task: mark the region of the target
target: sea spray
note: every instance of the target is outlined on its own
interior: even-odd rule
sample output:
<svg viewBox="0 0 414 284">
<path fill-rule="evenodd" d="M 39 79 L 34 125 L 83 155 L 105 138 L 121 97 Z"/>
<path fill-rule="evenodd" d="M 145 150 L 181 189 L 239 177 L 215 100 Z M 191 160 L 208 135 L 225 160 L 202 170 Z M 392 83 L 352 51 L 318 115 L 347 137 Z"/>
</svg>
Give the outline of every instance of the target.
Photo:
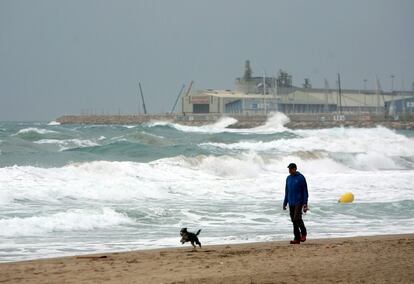
<svg viewBox="0 0 414 284">
<path fill-rule="evenodd" d="M 214 123 L 201 126 L 190 126 L 182 125 L 170 122 L 156 122 L 148 123 L 147 126 L 149 127 L 164 126 L 168 126 L 176 129 L 183 132 L 209 133 L 235 132 L 236 131 L 228 128 L 227 127 L 237 122 L 237 120 L 233 118 L 229 117 L 223 117 L 218 120 L 218 121 Z"/>
</svg>

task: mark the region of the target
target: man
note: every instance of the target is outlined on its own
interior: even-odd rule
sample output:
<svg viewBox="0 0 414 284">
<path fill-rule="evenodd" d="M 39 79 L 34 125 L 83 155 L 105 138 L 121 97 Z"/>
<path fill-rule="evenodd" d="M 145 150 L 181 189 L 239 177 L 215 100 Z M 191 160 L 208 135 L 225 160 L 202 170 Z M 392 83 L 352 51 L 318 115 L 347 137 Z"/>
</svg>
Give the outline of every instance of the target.
<svg viewBox="0 0 414 284">
<path fill-rule="evenodd" d="M 290 244 L 300 244 L 300 242 L 306 241 L 307 232 L 306 228 L 302 219 L 302 209 L 305 213 L 308 209 L 307 202 L 308 204 L 308 192 L 306 180 L 304 176 L 299 172 L 297 170 L 297 165 L 291 162 L 288 166 L 289 171 L 289 175 L 286 180 L 285 192 L 285 196 L 283 204 L 283 210 L 286 210 L 287 205 L 289 204 L 289 208 L 291 220 L 293 224 L 294 240 L 291 241 Z"/>
</svg>

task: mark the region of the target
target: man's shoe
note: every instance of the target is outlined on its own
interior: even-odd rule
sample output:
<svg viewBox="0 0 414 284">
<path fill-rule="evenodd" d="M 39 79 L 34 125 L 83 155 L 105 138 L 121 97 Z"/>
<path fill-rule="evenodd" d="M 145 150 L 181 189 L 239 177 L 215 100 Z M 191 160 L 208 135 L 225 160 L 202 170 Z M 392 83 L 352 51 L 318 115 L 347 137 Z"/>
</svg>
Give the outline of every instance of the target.
<svg viewBox="0 0 414 284">
<path fill-rule="evenodd" d="M 290 240 L 290 244 L 300 244 L 300 241 L 296 240 L 292 240 L 291 242 Z"/>
<path fill-rule="evenodd" d="M 306 240 L 306 235 L 302 235 L 300 241 L 301 242 L 305 242 Z"/>
</svg>

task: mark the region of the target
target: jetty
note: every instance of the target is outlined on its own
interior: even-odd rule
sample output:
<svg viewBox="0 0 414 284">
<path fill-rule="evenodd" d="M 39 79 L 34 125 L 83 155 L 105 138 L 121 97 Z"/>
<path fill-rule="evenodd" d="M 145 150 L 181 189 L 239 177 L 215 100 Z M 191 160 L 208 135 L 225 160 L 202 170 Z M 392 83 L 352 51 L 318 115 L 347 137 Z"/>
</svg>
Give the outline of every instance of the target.
<svg viewBox="0 0 414 284">
<path fill-rule="evenodd" d="M 214 123 L 225 117 L 231 117 L 238 121 L 227 127 L 232 128 L 252 128 L 264 125 L 268 120 L 271 115 L 237 115 L 233 114 L 229 115 L 199 114 L 184 115 L 182 114 L 137 114 L 135 115 L 64 115 L 55 120 L 61 124 L 98 124 L 115 125 L 119 124 L 126 125 L 132 125 L 162 121 L 191 126 L 200 126 Z M 283 126 L 293 129 L 316 129 L 321 128 L 344 127 L 370 128 L 378 126 L 381 126 L 393 129 L 401 129 L 414 130 L 414 117 L 411 116 L 395 118 L 382 115 L 370 114 L 330 114 L 291 114 L 287 115 L 290 121 Z"/>
</svg>

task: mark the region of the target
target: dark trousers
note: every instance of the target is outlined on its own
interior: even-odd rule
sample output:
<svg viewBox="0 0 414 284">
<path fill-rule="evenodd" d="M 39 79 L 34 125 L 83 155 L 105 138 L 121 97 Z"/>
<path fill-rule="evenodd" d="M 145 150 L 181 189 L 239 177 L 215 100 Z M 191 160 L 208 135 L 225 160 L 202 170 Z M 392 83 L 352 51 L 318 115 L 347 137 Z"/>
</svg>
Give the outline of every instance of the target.
<svg viewBox="0 0 414 284">
<path fill-rule="evenodd" d="M 290 215 L 293 226 L 294 239 L 299 241 L 301 239 L 301 235 L 307 235 L 307 233 L 306 228 L 302 219 L 302 209 L 303 205 L 301 204 L 296 204 L 298 205 L 289 206 Z"/>
</svg>

